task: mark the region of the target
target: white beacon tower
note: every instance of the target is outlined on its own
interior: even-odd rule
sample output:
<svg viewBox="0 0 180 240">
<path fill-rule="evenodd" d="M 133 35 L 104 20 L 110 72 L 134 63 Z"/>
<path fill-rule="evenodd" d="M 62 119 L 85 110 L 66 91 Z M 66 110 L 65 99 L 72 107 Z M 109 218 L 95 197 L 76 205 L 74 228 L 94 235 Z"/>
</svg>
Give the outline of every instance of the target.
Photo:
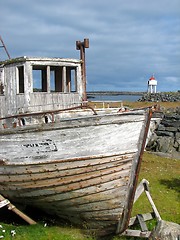
<svg viewBox="0 0 180 240">
<path fill-rule="evenodd" d="M 154 76 L 153 74 L 148 81 L 148 93 L 156 93 L 157 81 Z"/>
</svg>

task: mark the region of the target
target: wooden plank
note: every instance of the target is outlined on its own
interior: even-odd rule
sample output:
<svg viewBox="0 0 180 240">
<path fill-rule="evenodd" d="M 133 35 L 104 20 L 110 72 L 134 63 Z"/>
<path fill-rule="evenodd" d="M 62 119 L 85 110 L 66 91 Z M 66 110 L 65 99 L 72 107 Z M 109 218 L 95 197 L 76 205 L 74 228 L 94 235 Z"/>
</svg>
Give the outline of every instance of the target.
<svg viewBox="0 0 180 240">
<path fill-rule="evenodd" d="M 1 173 L 0 178 L 0 181 L 2 176 L 2 182 L 11 182 L 16 181 L 18 182 L 24 180 L 28 181 L 39 179 L 43 179 L 43 174 L 46 179 L 50 178 L 54 178 L 57 176 L 69 176 L 82 173 L 88 173 L 94 171 L 101 171 L 107 168 L 112 168 L 118 166 L 118 167 L 122 166 L 123 169 L 125 169 L 132 164 L 133 156 L 133 152 L 132 154 L 128 154 L 116 156 L 96 157 L 77 159 L 78 158 L 73 159 L 69 159 L 69 166 L 67 167 L 67 160 L 63 161 L 63 160 L 52 161 L 46 162 L 39 164 L 36 163 L 32 164 L 24 164 L 26 165 L 19 164 L 13 165 L 15 164 L 3 166 L 0 169 Z"/>
<path fill-rule="evenodd" d="M 133 230 L 127 229 L 126 231 L 119 235 L 124 236 L 135 237 L 148 238 L 149 238 L 151 233 L 150 231 L 144 232 L 143 232 L 139 230 Z"/>
<path fill-rule="evenodd" d="M 148 221 L 153 219 L 155 216 L 153 212 L 151 213 L 142 214 L 144 221 Z M 135 217 L 132 217 L 129 222 L 129 226 L 131 226 L 137 223 L 138 223 L 136 215 Z"/>
<path fill-rule="evenodd" d="M 146 195 L 151 205 L 154 212 L 155 216 L 158 221 L 162 220 L 161 219 L 160 215 L 156 207 L 149 191 L 149 182 L 145 179 L 143 179 L 139 185 L 138 185 L 135 196 L 134 202 L 136 201 L 143 192 L 145 192 Z"/>
<path fill-rule="evenodd" d="M 142 214 L 138 214 L 137 217 L 138 220 L 141 228 L 142 233 L 143 232 L 147 232 L 148 230 L 147 226 L 145 222 Z"/>
<path fill-rule="evenodd" d="M 134 204 L 143 192 L 144 192 L 145 188 L 145 183 L 147 187 L 149 183 L 146 179 L 142 179 L 142 180 L 137 187 L 134 199 Z"/>
<path fill-rule="evenodd" d="M 54 187 L 59 186 L 63 186 L 72 184 L 81 183 L 82 187 L 85 185 L 86 186 L 89 181 L 90 184 L 95 181 L 98 184 L 108 181 L 111 179 L 124 178 L 129 176 L 130 170 L 130 165 L 123 169 L 121 165 L 116 167 L 104 169 L 100 171 L 92 171 L 88 173 L 83 173 L 83 169 L 81 173 L 77 174 L 74 171 L 74 175 L 66 176 L 62 174 L 57 175 L 57 177 L 48 179 L 49 178 L 45 179 L 46 174 L 42 173 L 40 178 L 36 179 L 36 180 L 32 178 L 32 181 L 26 181 L 26 178 L 25 180 L 20 182 L 18 181 L 10 182 L 9 184 L 6 182 L 2 183 L 2 185 L 6 185 L 7 190 L 8 189 L 12 189 L 16 188 L 17 190 L 21 188 L 26 189 L 28 188 L 29 190 L 31 189 L 38 188 L 36 189 Z"/>
<path fill-rule="evenodd" d="M 2 201 L 7 203 L 6 205 L 8 208 L 8 210 L 11 210 L 23 219 L 28 223 L 31 225 L 35 224 L 37 223 L 21 211 L 14 206 L 10 201 L 6 199 L 1 195 L 0 196 L 0 202 L 2 202 Z"/>
<path fill-rule="evenodd" d="M 0 208 L 1 208 L 9 204 L 10 203 L 9 200 L 5 199 L 1 201 L 0 202 Z"/>
<path fill-rule="evenodd" d="M 138 136 L 140 132 L 141 124 L 135 124 L 130 123 L 125 125 L 125 126 L 113 124 L 109 127 L 104 125 L 95 127 L 91 126 L 91 127 L 75 129 L 39 132 L 24 134 L 17 134 L 4 136 L 0 136 L 1 144 L 0 150 L 2 150 L 0 154 L 5 161 L 6 164 L 11 163 L 18 164 L 18 163 L 22 164 L 47 162 L 54 159 L 68 159 L 73 158 L 103 155 L 112 155 L 125 153 L 137 151 Z M 133 124 L 133 129 L 129 126 Z M 120 139 L 124 140 L 120 143 Z M 126 130 L 125 132 L 124 127 Z"/>
<path fill-rule="evenodd" d="M 149 192 L 150 191 L 145 191 L 145 192 L 152 207 L 156 217 L 158 221 L 162 220 L 160 215 L 157 209 L 151 196 Z"/>
</svg>

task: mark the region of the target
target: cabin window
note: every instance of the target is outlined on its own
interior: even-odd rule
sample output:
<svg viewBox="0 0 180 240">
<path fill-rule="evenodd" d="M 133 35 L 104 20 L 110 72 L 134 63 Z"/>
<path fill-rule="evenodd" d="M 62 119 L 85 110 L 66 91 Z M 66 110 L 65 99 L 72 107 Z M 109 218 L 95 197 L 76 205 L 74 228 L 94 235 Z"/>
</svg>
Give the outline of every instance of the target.
<svg viewBox="0 0 180 240">
<path fill-rule="evenodd" d="M 19 93 L 24 93 L 24 66 L 19 66 L 18 69 L 18 79 L 19 87 L 18 85 L 19 89 Z"/>
<path fill-rule="evenodd" d="M 3 95 L 4 93 L 4 87 L 1 81 L 0 84 L 0 95 Z"/>
<path fill-rule="evenodd" d="M 53 92 L 61 92 L 63 91 L 62 76 L 62 69 L 64 68 L 60 67 L 55 67 L 57 66 L 53 67 L 51 65 L 50 70 L 50 91 Z"/>
<path fill-rule="evenodd" d="M 33 66 L 33 92 L 47 92 L 47 67 L 45 66 Z"/>
<path fill-rule="evenodd" d="M 3 81 L 4 83 L 3 74 L 3 70 L 4 69 L 0 68 L 0 95 L 3 95 L 4 93 L 4 86 Z"/>
<path fill-rule="evenodd" d="M 66 83 L 67 91 L 70 92 L 77 92 L 77 75 L 76 68 L 74 67 L 67 67 L 66 72 Z"/>
</svg>

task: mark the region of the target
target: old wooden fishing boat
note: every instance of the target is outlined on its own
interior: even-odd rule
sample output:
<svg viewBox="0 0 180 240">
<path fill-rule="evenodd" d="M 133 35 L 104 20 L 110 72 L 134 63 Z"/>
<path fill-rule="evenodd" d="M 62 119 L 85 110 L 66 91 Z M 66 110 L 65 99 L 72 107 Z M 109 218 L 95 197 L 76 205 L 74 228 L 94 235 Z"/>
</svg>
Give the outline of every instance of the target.
<svg viewBox="0 0 180 240">
<path fill-rule="evenodd" d="M 150 110 L 139 110 L 122 113 L 117 111 L 96 111 L 85 105 L 82 100 L 85 93 L 85 89 L 82 74 L 82 61 L 73 59 L 47 58 L 34 58 L 22 57 L 1 62 L 0 73 L 0 84 L 1 88 L 0 103 L 0 194 L 14 202 L 26 204 L 40 208 L 48 212 L 95 231 L 99 234 L 106 234 L 116 232 L 121 233 L 127 228 L 132 206 L 143 152 L 150 120 Z"/>
</svg>

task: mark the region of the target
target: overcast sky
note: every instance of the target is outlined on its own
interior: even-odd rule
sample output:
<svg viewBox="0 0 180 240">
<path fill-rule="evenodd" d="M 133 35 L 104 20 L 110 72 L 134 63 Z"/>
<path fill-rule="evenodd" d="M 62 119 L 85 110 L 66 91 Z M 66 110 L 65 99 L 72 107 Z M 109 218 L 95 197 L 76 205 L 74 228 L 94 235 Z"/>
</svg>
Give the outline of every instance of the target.
<svg viewBox="0 0 180 240">
<path fill-rule="evenodd" d="M 147 81 L 153 73 L 158 82 L 157 91 L 175 91 L 180 90 L 180 0 L 71 0 L 1 0 L 0 7 L 0 34 L 4 41 L 11 57 L 30 56 L 62 57 L 73 58 L 79 58 L 79 51 L 76 50 L 75 45 L 76 40 L 83 41 L 84 38 L 89 38 L 90 44 L 90 48 L 86 49 L 87 79 L 87 88 L 89 91 L 100 90 L 133 91 L 147 91 Z M 0 59 L 6 57 L 2 48 L 0 50 Z"/>
</svg>

